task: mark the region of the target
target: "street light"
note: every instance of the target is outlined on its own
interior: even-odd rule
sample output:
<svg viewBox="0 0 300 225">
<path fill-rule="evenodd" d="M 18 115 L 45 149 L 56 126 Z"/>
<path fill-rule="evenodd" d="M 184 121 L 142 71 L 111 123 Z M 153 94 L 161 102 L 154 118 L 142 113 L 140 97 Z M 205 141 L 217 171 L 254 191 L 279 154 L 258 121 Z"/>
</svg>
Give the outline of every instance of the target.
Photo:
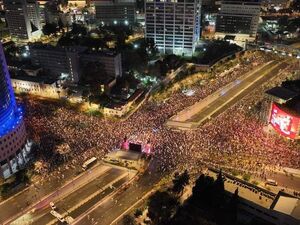
<svg viewBox="0 0 300 225">
<path fill-rule="evenodd" d="M 115 19 L 113 22 L 116 26 L 117 22 Z"/>
<path fill-rule="evenodd" d="M 134 48 L 137 49 L 138 48 L 138 44 L 134 44 Z"/>
</svg>

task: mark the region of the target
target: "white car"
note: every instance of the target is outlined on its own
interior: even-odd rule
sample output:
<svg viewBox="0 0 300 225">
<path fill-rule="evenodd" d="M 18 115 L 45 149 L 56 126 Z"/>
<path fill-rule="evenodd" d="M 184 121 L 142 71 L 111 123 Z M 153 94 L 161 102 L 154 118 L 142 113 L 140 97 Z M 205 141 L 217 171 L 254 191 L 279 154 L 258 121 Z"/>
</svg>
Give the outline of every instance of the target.
<svg viewBox="0 0 300 225">
<path fill-rule="evenodd" d="M 53 210 L 57 209 L 56 208 L 55 204 L 52 202 L 49 203 L 52 209 Z"/>
</svg>

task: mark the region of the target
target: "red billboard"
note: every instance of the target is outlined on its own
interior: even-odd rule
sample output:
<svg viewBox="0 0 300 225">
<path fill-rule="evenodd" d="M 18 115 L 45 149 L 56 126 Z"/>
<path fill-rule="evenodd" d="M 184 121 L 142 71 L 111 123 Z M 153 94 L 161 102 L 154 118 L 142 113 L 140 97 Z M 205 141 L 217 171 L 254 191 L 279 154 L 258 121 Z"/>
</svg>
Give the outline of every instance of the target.
<svg viewBox="0 0 300 225">
<path fill-rule="evenodd" d="M 299 130 L 300 117 L 295 116 L 288 113 L 279 108 L 276 104 L 272 103 L 272 106 L 271 113 L 269 121 L 275 130 L 279 133 L 284 136 L 292 139 L 297 138 Z"/>
</svg>

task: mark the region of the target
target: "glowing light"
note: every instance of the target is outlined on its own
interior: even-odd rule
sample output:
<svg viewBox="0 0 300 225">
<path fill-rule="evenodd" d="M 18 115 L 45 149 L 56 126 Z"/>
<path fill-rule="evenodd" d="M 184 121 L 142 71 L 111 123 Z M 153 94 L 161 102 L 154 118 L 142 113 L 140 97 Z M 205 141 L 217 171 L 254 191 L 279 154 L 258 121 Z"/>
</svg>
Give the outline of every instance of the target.
<svg viewBox="0 0 300 225">
<path fill-rule="evenodd" d="M 27 57 L 30 55 L 26 52 L 25 52 L 21 54 L 23 55 L 22 56 L 26 58 Z"/>
<path fill-rule="evenodd" d="M 0 96 L 2 96 L 0 99 L 0 137 L 4 136 L 12 130 L 13 130 L 19 125 L 23 118 L 23 114 L 22 109 L 17 107 L 13 90 L 7 68 L 6 61 L 4 61 L 6 60 L 2 61 L 2 73 L 0 73 L 0 92 L 1 92 Z M 4 55 L 1 43 L 0 46 L 0 54 L 4 56 Z"/>
<path fill-rule="evenodd" d="M 289 114 L 281 109 L 275 104 L 273 103 L 270 117 L 269 121 L 272 126 L 277 132 L 286 137 L 293 139 L 296 137 L 300 122 L 300 118 Z"/>
</svg>

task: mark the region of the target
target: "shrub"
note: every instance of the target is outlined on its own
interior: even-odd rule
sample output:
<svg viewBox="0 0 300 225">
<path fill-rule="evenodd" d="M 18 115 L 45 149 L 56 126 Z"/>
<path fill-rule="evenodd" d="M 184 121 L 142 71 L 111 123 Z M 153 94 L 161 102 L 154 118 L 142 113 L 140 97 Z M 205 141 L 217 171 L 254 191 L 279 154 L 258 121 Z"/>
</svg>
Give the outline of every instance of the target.
<svg viewBox="0 0 300 225">
<path fill-rule="evenodd" d="M 141 216 L 142 214 L 142 210 L 141 209 L 137 209 L 134 214 L 135 217 L 137 218 Z"/>
<path fill-rule="evenodd" d="M 244 174 L 243 176 L 243 180 L 248 181 L 250 180 L 251 176 L 250 174 Z"/>
</svg>

